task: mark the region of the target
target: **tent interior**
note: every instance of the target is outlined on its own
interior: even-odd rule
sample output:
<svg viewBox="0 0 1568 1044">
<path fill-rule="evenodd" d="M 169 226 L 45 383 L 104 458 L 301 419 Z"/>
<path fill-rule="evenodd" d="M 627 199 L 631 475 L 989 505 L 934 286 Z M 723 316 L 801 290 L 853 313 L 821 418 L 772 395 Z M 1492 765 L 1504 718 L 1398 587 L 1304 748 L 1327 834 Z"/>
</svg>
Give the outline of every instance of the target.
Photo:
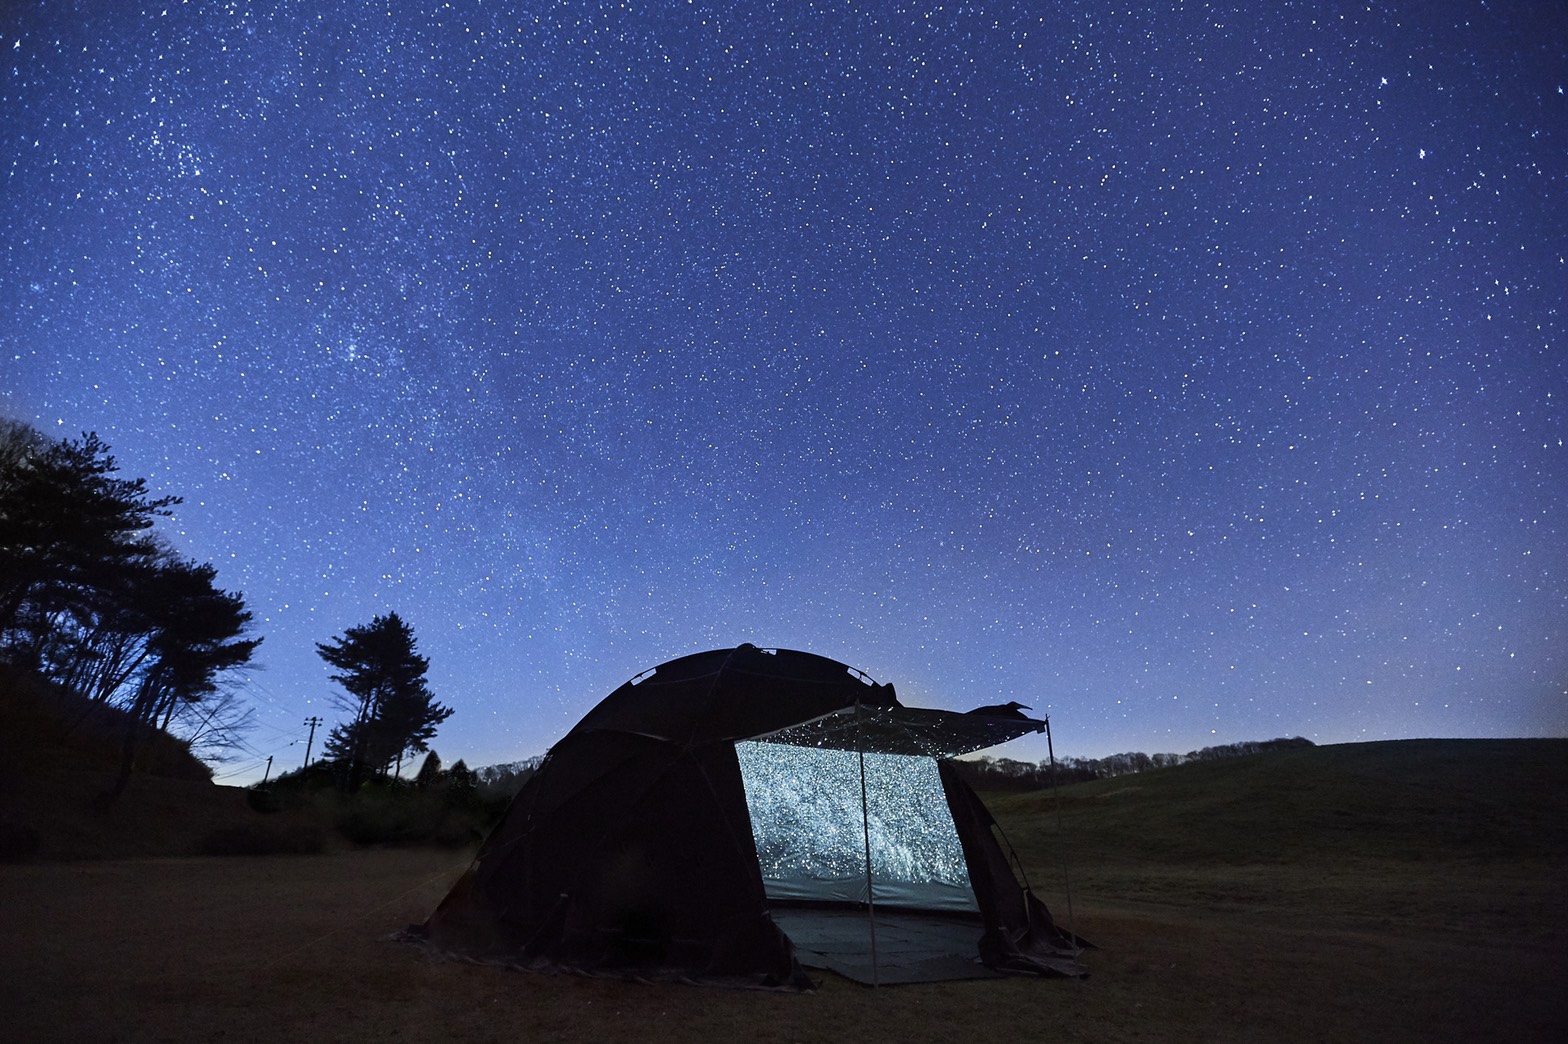
<svg viewBox="0 0 1568 1044">
<path fill-rule="evenodd" d="M 830 969 L 849 978 L 872 984 L 997 975 L 978 960 L 976 941 L 982 928 L 964 857 L 933 759 L 924 756 L 854 752 L 744 741 L 736 745 L 759 863 L 773 919 L 793 942 L 803 965 Z"/>
<path fill-rule="evenodd" d="M 1033 719 L 981 719 L 942 711 L 854 706 L 761 738 L 735 743 L 757 857 L 772 918 L 793 942 L 800 962 L 870 985 L 1002 976 L 979 959 L 977 945 L 983 926 L 966 859 L 935 759 L 982 749 L 1043 727 Z"/>
</svg>

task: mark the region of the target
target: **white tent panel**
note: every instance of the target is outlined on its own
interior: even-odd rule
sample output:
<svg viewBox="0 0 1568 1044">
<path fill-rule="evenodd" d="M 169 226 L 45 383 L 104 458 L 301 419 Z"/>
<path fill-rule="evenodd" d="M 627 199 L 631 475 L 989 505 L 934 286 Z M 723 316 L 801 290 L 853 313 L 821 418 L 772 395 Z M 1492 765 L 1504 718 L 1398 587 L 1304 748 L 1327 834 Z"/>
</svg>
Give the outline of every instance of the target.
<svg viewBox="0 0 1568 1044">
<path fill-rule="evenodd" d="M 930 757 L 872 753 L 864 754 L 866 814 L 863 818 L 860 756 L 849 751 L 757 742 L 738 742 L 736 746 L 758 856 L 768 898 L 860 903 L 867 901 L 866 845 L 869 832 L 872 898 L 876 904 L 930 909 L 977 910 L 966 863 L 935 763 Z"/>
</svg>

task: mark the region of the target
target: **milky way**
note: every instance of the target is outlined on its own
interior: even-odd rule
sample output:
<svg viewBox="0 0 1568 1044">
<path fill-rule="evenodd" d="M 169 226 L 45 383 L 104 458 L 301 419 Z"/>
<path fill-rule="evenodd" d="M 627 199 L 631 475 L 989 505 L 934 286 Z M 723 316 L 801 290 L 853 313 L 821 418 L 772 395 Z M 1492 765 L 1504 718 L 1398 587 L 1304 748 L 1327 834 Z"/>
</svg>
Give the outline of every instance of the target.
<svg viewBox="0 0 1568 1044">
<path fill-rule="evenodd" d="M 323 3 L 28 4 L 0 17 L 0 409 L 59 437 L 98 431 L 130 474 L 186 499 L 167 534 L 248 600 L 265 641 L 243 688 L 261 715 L 235 779 L 299 761 L 306 715 L 336 716 L 314 644 L 393 609 L 414 625 L 438 698 L 457 709 L 434 745 L 477 766 L 537 754 L 622 680 L 677 654 L 743 642 L 821 652 L 895 684 L 905 702 L 960 708 L 1015 699 L 1052 715 L 1059 752 L 1168 751 L 1289 734 L 1330 742 L 1413 736 L 1561 735 L 1568 727 L 1564 308 L 1568 298 L 1568 21 L 1556 5 L 1025 5 L 671 4 Z"/>
</svg>

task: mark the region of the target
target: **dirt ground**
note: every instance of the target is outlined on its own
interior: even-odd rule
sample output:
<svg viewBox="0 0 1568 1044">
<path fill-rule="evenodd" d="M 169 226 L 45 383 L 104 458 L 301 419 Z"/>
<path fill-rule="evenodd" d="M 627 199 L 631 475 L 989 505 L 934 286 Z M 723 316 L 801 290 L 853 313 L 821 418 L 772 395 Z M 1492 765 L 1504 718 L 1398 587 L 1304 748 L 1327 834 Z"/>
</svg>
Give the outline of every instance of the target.
<svg viewBox="0 0 1568 1044">
<path fill-rule="evenodd" d="M 1568 1040 L 1568 952 L 1560 924 L 1531 923 L 1530 908 L 1558 886 L 1531 872 L 1514 881 L 1458 883 L 1486 890 L 1495 913 L 1479 931 L 1464 918 L 1340 916 L 1266 904 L 1112 898 L 1081 891 L 1074 905 L 1075 928 L 1101 946 L 1085 958 L 1093 973 L 1087 981 L 1017 979 L 869 989 L 826 974 L 816 994 L 780 994 L 525 973 L 438 959 L 390 939 L 400 927 L 424 918 L 467 863 L 467 853 L 414 849 L 253 858 L 187 858 L 0 866 L 0 1036 L 14 1041 L 396 1041 L 736 1041 L 948 1040 L 967 1031 L 998 1040 L 1109 1041 Z M 1426 910 L 1456 884 L 1417 879 L 1407 903 Z M 1224 891 L 1223 867 L 1205 888 Z"/>
</svg>

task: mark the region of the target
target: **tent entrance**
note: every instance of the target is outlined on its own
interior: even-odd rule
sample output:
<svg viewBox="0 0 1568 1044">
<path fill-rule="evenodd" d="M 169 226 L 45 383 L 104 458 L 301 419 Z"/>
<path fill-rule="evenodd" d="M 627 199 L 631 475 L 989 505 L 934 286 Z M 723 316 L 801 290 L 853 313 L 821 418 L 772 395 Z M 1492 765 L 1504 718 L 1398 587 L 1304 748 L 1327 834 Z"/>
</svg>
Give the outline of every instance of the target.
<svg viewBox="0 0 1568 1044">
<path fill-rule="evenodd" d="M 773 920 L 794 943 L 798 961 L 869 985 L 996 976 L 978 958 L 977 945 L 983 930 L 965 859 L 935 761 L 927 756 L 859 752 L 750 741 L 735 744 L 757 855 Z"/>
<path fill-rule="evenodd" d="M 930 757 L 845 751 L 762 742 L 740 742 L 735 745 L 766 895 L 772 900 L 972 912 L 978 909 L 966 862 L 935 763 Z"/>
<path fill-rule="evenodd" d="M 773 919 L 795 945 L 797 960 L 871 985 L 994 976 L 977 954 L 984 927 L 951 808 L 936 760 L 988 747 L 1044 727 L 1031 719 L 953 713 L 896 706 L 873 706 L 857 701 L 842 708 L 735 743 L 756 853 Z"/>
</svg>

